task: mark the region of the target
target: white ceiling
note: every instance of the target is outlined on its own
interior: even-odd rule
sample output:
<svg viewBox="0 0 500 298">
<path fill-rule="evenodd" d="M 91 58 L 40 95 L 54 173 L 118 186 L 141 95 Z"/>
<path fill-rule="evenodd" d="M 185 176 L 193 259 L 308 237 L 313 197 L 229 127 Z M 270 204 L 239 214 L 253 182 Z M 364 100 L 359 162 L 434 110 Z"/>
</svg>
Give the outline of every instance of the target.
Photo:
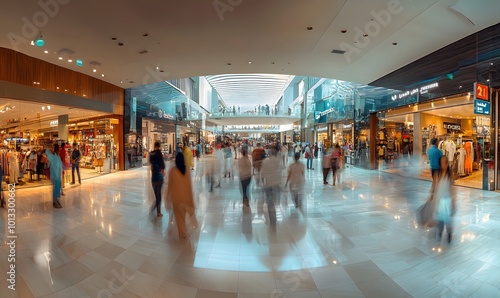
<svg viewBox="0 0 500 298">
<path fill-rule="evenodd" d="M 239 75 L 224 75 L 206 76 L 207 81 L 215 88 L 220 96 L 227 106 L 240 106 L 253 109 L 258 105 L 272 104 L 278 101 L 284 90 L 289 84 L 294 77 L 289 75 L 255 74 L 241 74 Z"/>
<path fill-rule="evenodd" d="M 320 0 L 310 1 L 296 0 L 208 1 L 100 0 L 76 1 L 63 0 L 45 1 L 25 1 L 3 1 L 0 13 L 0 47 L 13 48 L 28 55 L 99 78 L 105 73 L 104 80 L 124 88 L 170 79 L 204 75 L 258 73 L 304 75 L 339 79 L 361 83 L 369 83 L 409 63 L 470 34 L 499 22 L 500 0 L 402 0 L 398 1 L 380 0 Z M 399 3 L 397 13 L 387 14 L 383 26 L 373 23 L 374 14 L 388 9 L 389 3 Z M 24 41 L 32 40 L 39 29 L 43 35 L 46 43 L 44 48 L 37 48 Z M 343 55 L 332 54 L 331 50 L 343 48 L 356 49 Z M 83 68 L 67 62 L 68 58 L 84 60 Z M 58 60 L 60 49 L 70 49 L 75 54 L 64 54 L 64 60 Z M 98 61 L 101 65 L 96 73 L 92 72 L 89 61 Z M 48 15 L 39 3 L 60 3 L 48 8 Z M 358 36 L 356 27 L 369 36 L 365 38 Z M 463 14 L 449 8 L 453 3 Z M 340 33 L 343 28 L 348 33 Z M 138 53 L 147 50 L 145 54 Z"/>
</svg>

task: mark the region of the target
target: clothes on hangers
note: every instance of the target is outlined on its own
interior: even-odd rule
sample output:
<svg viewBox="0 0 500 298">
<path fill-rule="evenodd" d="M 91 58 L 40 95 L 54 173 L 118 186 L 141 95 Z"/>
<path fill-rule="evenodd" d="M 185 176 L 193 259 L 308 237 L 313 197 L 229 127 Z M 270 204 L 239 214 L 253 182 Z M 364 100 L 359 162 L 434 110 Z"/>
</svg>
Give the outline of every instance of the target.
<svg viewBox="0 0 500 298">
<path fill-rule="evenodd" d="M 466 142 L 464 145 L 465 153 L 464 170 L 465 174 L 469 174 L 472 173 L 472 153 L 473 155 L 472 146 L 472 142 Z"/>
</svg>

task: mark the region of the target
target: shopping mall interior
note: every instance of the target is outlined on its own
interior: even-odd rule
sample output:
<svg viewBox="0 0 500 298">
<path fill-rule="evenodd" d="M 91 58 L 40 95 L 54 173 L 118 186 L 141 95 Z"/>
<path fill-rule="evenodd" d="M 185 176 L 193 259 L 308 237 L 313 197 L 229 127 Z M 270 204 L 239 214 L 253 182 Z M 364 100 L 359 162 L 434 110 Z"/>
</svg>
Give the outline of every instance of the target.
<svg viewBox="0 0 500 298">
<path fill-rule="evenodd" d="M 379 0 L 255 1 L 233 0 L 197 1 L 89 1 L 45 0 L 28 2 L 6 1 L 0 11 L 0 124 L 0 234 L 0 297 L 125 297 L 240 298 L 285 297 L 500 297 L 500 225 L 495 215 L 500 211 L 499 113 L 500 95 L 500 2 L 496 0 Z M 431 156 L 442 155 L 449 166 L 431 169 Z M 61 149 L 56 153 L 50 152 L 56 143 Z M 429 151 L 435 138 L 437 150 Z"/>
</svg>

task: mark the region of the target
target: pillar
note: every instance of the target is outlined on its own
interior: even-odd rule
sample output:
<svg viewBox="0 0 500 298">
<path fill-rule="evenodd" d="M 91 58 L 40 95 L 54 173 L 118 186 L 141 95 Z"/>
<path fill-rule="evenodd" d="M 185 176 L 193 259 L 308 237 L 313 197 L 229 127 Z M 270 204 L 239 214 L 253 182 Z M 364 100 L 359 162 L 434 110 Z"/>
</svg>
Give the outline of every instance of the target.
<svg viewBox="0 0 500 298">
<path fill-rule="evenodd" d="M 377 152 L 376 153 L 377 147 L 377 141 L 376 143 L 378 128 L 378 118 L 376 113 L 372 113 L 371 115 L 370 113 L 370 121 L 369 142 L 369 149 L 370 165 L 370 169 L 377 169 L 378 167 Z"/>
<path fill-rule="evenodd" d="M 413 114 L 413 157 L 414 161 L 420 164 L 422 163 L 423 149 L 422 128 L 421 119 L 420 117 L 421 113 L 417 112 Z"/>
<path fill-rule="evenodd" d="M 61 140 L 68 141 L 69 131 L 68 124 L 69 120 L 69 117 L 66 113 L 66 115 L 59 115 L 58 118 L 58 139 Z"/>
</svg>

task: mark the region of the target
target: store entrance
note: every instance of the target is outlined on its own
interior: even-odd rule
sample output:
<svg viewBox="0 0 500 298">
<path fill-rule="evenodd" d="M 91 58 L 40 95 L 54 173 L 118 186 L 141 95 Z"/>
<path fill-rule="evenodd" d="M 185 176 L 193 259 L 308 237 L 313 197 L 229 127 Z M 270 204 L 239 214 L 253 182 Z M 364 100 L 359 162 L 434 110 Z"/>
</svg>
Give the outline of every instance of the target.
<svg viewBox="0 0 500 298">
<path fill-rule="evenodd" d="M 392 116 L 381 119 L 379 127 L 378 147 L 379 169 L 390 172 L 431 180 L 431 173 L 427 156 L 427 151 L 430 147 L 432 138 L 438 138 L 438 147 L 447 158 L 456 185 L 482 189 L 484 176 L 493 177 L 494 162 L 490 153 L 493 149 L 491 142 L 491 122 L 489 116 L 479 116 L 474 114 L 474 108 L 473 104 L 462 105 L 397 116 Z M 409 140 L 405 144 L 405 138 Z"/>
<path fill-rule="evenodd" d="M 71 157 L 74 149 L 73 142 L 81 154 L 78 164 L 81 180 L 97 176 L 114 171 L 119 169 L 118 148 L 121 137 L 119 133 L 120 124 L 118 119 L 109 114 L 91 110 L 80 109 L 64 106 L 55 105 L 8 99 L 0 99 L 0 165 L 4 174 L 1 180 L 17 184 L 17 188 L 50 185 L 50 165 L 45 154 L 45 148 L 56 143 L 62 148 L 58 153 L 65 169 L 62 174 L 63 185 L 68 186 L 73 179 L 71 174 L 72 170 Z M 78 176 L 75 170 L 75 182 L 78 183 Z"/>
</svg>

